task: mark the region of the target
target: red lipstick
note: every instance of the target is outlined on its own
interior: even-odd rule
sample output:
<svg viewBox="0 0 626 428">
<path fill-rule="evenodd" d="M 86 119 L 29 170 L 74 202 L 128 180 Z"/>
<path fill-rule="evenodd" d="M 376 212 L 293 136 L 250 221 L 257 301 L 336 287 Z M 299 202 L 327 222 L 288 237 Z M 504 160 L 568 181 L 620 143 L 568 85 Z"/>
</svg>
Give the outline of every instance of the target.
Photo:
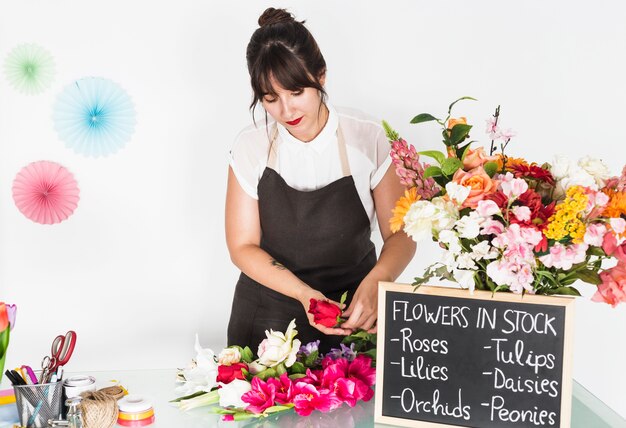
<svg viewBox="0 0 626 428">
<path fill-rule="evenodd" d="M 299 118 L 294 120 L 289 122 L 290 121 L 286 122 L 286 123 L 291 126 L 295 126 L 295 125 L 299 124 L 303 117 L 301 117 Z"/>
</svg>

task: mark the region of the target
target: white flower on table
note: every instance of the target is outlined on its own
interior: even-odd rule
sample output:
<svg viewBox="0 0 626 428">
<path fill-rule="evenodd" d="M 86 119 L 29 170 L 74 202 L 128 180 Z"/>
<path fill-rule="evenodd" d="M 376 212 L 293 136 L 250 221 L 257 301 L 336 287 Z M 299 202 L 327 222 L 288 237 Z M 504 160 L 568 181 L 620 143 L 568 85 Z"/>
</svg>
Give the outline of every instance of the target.
<svg viewBox="0 0 626 428">
<path fill-rule="evenodd" d="M 298 332 L 295 329 L 295 318 L 290 323 L 285 333 L 271 330 L 266 330 L 266 334 L 267 338 L 262 341 L 258 349 L 258 363 L 267 367 L 274 367 L 283 362 L 286 367 L 292 366 L 296 360 L 296 355 L 300 347 L 301 343 L 299 339 L 294 339 Z"/>
<path fill-rule="evenodd" d="M 200 344 L 198 336 L 196 333 L 195 349 L 196 353 L 196 357 L 192 364 L 179 372 L 179 376 L 184 379 L 183 384 L 176 388 L 176 392 L 181 395 L 190 395 L 200 391 L 209 392 L 216 386 L 216 380 L 218 372 L 218 365 L 216 361 L 214 352 L 210 348 L 203 349 Z"/>
<path fill-rule="evenodd" d="M 233 347 L 229 347 L 222 350 L 218 357 L 218 364 L 223 365 L 229 366 L 233 364 L 239 363 L 241 360 L 241 354 L 238 349 Z"/>
<path fill-rule="evenodd" d="M 242 401 L 242 395 L 251 390 L 251 384 L 247 381 L 239 379 L 236 379 L 227 384 L 220 383 L 221 388 L 218 389 L 219 401 L 219 405 L 222 407 L 228 407 L 230 406 L 240 408 L 244 408 L 249 404 Z"/>
</svg>

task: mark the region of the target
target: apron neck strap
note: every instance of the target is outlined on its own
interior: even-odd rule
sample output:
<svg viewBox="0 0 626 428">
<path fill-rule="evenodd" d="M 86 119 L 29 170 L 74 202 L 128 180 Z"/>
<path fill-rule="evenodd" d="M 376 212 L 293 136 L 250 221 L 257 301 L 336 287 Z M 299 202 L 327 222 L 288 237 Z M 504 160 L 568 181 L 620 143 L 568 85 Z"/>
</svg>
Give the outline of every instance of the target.
<svg viewBox="0 0 626 428">
<path fill-rule="evenodd" d="M 351 174 L 350 168 L 348 160 L 346 146 L 341 126 L 338 126 L 337 131 L 337 143 L 342 172 L 342 177 L 350 176 Z M 278 139 L 278 128 L 276 123 L 275 123 L 270 135 L 270 147 L 268 155 L 267 166 L 272 169 L 275 169 L 278 147 L 276 143 Z"/>
</svg>

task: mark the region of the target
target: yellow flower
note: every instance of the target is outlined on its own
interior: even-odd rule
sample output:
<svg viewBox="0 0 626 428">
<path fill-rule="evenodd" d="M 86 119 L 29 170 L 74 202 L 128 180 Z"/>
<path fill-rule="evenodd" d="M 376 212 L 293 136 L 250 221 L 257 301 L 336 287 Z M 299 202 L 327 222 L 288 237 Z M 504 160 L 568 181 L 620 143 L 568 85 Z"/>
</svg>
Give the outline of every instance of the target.
<svg viewBox="0 0 626 428">
<path fill-rule="evenodd" d="M 412 204 L 421 198 L 417 193 L 417 189 L 416 186 L 404 191 L 404 196 L 400 197 L 400 198 L 396 203 L 396 207 L 392 210 L 393 216 L 389 221 L 392 233 L 395 233 L 402 229 L 404 222 L 404 217 Z"/>
<path fill-rule="evenodd" d="M 565 200 L 557 206 L 554 213 L 548 221 L 549 223 L 544 233 L 547 238 L 557 240 L 557 241 L 568 237 L 572 238 L 573 243 L 582 243 L 586 231 L 586 227 L 582 219 L 588 200 L 588 198 L 582 186 L 572 186 L 567 190 Z"/>
</svg>

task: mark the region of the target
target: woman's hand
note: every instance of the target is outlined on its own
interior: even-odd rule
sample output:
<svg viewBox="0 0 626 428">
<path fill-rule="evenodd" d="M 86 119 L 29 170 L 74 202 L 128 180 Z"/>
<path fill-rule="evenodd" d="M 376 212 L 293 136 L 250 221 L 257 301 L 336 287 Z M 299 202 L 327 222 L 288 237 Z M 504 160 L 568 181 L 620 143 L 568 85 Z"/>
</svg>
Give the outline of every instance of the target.
<svg viewBox="0 0 626 428">
<path fill-rule="evenodd" d="M 344 312 L 343 316 L 349 319 L 342 324 L 342 328 L 354 330 L 365 330 L 369 333 L 376 333 L 378 288 L 377 290 L 378 280 L 371 279 L 368 275 L 361 283 L 357 289 L 347 310 Z"/>
<path fill-rule="evenodd" d="M 323 333 L 327 335 L 347 335 L 351 334 L 351 330 L 340 327 L 331 328 L 315 323 L 313 314 L 309 313 L 310 303 L 311 299 L 326 301 L 336 305 L 342 310 L 345 306 L 345 305 L 327 298 L 319 291 L 306 286 L 301 288 L 301 290 L 298 294 L 298 299 L 302 305 L 309 321 L 309 324 Z"/>
</svg>

